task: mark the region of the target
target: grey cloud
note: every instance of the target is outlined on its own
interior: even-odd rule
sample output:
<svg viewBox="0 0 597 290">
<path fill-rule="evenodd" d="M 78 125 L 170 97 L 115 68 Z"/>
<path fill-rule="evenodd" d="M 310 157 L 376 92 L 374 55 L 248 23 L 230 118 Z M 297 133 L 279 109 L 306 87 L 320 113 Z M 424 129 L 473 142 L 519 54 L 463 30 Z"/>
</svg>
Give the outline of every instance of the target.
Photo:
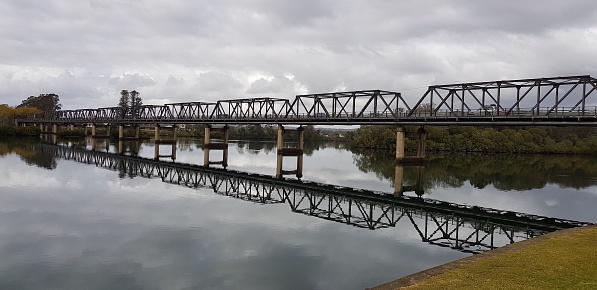
<svg viewBox="0 0 597 290">
<path fill-rule="evenodd" d="M 7 0 L 0 3 L 0 34 L 0 83 L 7 86 L 0 88 L 0 98 L 7 103 L 17 103 L 28 95 L 35 95 L 51 89 L 63 98 L 64 109 L 80 105 L 105 106 L 117 93 L 119 81 L 108 78 L 128 71 L 152 77 L 154 81 L 131 78 L 131 83 L 144 86 L 144 94 L 157 102 L 184 101 L 200 97 L 211 100 L 234 97 L 247 97 L 275 94 L 279 97 L 290 97 L 298 93 L 331 91 L 338 87 L 350 89 L 367 89 L 376 88 L 392 90 L 425 86 L 439 82 L 462 82 L 503 78 L 536 77 L 570 74 L 582 74 L 597 71 L 597 61 L 589 48 L 596 46 L 597 4 L 583 0 L 507 2 L 461 0 L 454 2 L 432 1 L 284 1 L 262 0 L 240 1 L 126 1 L 122 0 L 78 2 Z M 57 76 L 71 68 L 83 68 L 89 73 L 61 79 Z M 275 75 L 276 81 L 251 83 L 258 75 Z M 38 71 L 36 77 L 10 78 L 11 73 L 29 74 L 32 68 Z M 294 75 L 291 84 L 280 83 L 280 72 Z M 197 78 L 195 71 L 220 72 Z M 170 75 L 183 83 L 169 81 Z"/>
<path fill-rule="evenodd" d="M 246 92 L 249 94 L 259 94 L 274 93 L 278 93 L 282 91 L 287 91 L 295 86 L 295 83 L 293 82 L 285 76 L 279 76 L 270 80 L 264 79 L 266 78 L 261 78 L 255 81 L 251 84 L 249 88 Z"/>
<path fill-rule="evenodd" d="M 237 89 L 242 87 L 242 83 L 240 81 L 229 74 L 221 72 L 210 71 L 199 75 L 196 86 L 198 90 L 210 92 L 215 91 L 225 91 L 233 89 Z"/>
<path fill-rule="evenodd" d="M 156 81 L 150 76 L 144 76 L 137 74 L 139 73 L 129 74 L 128 73 L 121 76 L 115 77 L 110 79 L 109 84 L 118 87 L 122 87 L 122 89 L 133 90 L 138 90 L 138 88 L 152 86 L 156 84 Z"/>
</svg>

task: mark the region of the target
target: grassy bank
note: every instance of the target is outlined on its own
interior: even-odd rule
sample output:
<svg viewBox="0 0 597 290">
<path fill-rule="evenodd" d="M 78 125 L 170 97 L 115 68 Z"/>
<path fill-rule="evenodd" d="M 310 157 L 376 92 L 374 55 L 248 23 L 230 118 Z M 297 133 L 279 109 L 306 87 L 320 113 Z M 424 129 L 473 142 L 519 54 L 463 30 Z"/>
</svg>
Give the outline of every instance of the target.
<svg viewBox="0 0 597 290">
<path fill-rule="evenodd" d="M 415 284 L 401 289 L 417 290 L 422 289 L 597 289 L 597 226 L 561 231 L 510 245 L 500 249 L 477 255 L 439 267 L 439 274 L 423 275 L 417 278 L 417 274 L 380 286 L 379 289 L 398 289 L 398 287 L 408 285 L 410 281 L 421 281 Z"/>
</svg>

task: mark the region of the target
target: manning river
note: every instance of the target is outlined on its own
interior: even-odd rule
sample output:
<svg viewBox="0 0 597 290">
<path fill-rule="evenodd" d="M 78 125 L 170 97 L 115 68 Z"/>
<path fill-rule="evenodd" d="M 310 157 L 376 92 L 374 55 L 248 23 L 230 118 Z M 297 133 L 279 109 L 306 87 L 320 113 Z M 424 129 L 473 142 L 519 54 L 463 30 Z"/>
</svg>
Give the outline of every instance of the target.
<svg viewBox="0 0 597 290">
<path fill-rule="evenodd" d="M 391 152 L 350 151 L 343 143 L 306 143 L 301 179 L 291 174 L 276 180 L 276 148 L 273 142 L 232 141 L 229 146 L 226 170 L 218 163 L 205 168 L 202 139 L 180 139 L 176 146 L 176 158 L 163 157 L 156 160 L 154 142 L 109 142 L 86 139 L 59 139 L 56 145 L 43 143 L 38 139 L 2 138 L 0 142 L 0 289 L 364 289 L 480 252 L 550 231 L 542 226 L 524 224 L 525 219 L 547 221 L 556 219 L 597 223 L 597 157 L 562 155 L 431 155 L 424 166 L 396 167 Z M 515 219 L 515 223 L 494 220 L 486 214 L 478 217 L 472 215 L 476 210 Z M 289 172 L 297 168 L 296 157 L 285 157 L 283 167 Z M 210 160 L 223 159 L 222 151 L 212 150 Z M 161 145 L 160 153 L 170 152 L 170 145 Z"/>
</svg>

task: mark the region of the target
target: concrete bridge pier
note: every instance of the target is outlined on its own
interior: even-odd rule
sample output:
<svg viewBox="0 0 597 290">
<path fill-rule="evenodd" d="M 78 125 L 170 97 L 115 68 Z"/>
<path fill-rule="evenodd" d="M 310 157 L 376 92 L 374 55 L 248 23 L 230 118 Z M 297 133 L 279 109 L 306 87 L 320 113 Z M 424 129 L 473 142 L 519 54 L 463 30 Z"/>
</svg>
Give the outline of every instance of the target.
<svg viewBox="0 0 597 290">
<path fill-rule="evenodd" d="M 57 143 L 57 135 L 55 134 L 42 134 L 41 136 L 41 140 L 42 142 L 47 144 L 56 145 Z"/>
<path fill-rule="evenodd" d="M 403 127 L 398 127 L 396 131 L 396 160 L 400 162 L 404 160 L 405 158 L 405 128 Z"/>
<path fill-rule="evenodd" d="M 424 194 L 423 180 L 424 174 L 424 166 L 418 165 L 404 165 L 400 163 L 396 163 L 395 167 L 394 186 L 394 196 L 399 197 L 403 196 L 405 192 L 415 192 L 416 195 L 420 197 Z M 415 176 L 415 184 L 405 185 L 404 176 L 405 170 L 408 170 L 411 174 L 414 169 Z"/>
<path fill-rule="evenodd" d="M 128 140 L 139 140 L 140 138 L 140 126 L 136 125 L 133 125 L 134 133 L 135 131 L 134 137 L 125 137 L 124 134 L 125 125 L 121 124 L 122 125 L 118 125 L 118 139 L 121 140 L 125 139 Z"/>
<path fill-rule="evenodd" d="M 404 167 L 400 164 L 396 164 L 395 167 L 394 189 L 394 196 L 399 197 L 403 196 L 404 191 L 403 190 Z"/>
<path fill-rule="evenodd" d="M 160 132 L 161 128 L 159 124 L 155 124 L 155 129 L 154 142 L 155 146 L 154 159 L 158 160 L 159 158 L 163 157 L 170 158 L 174 161 L 176 158 L 176 148 L 177 126 L 175 125 L 171 126 L 172 134 L 171 139 L 161 139 Z M 171 155 L 160 155 L 160 144 L 171 144 Z"/>
<path fill-rule="evenodd" d="M 120 125 L 122 124 L 118 125 L 118 139 L 121 140 L 123 139 L 124 135 L 124 125 Z M 121 142 L 122 141 L 119 141 L 119 145 Z"/>
<path fill-rule="evenodd" d="M 228 164 L 228 154 L 229 132 L 229 128 L 226 124 L 224 127 L 214 127 L 210 125 L 205 126 L 204 145 L 204 166 L 208 166 L 211 164 L 221 164 L 225 169 Z M 211 150 L 222 150 L 222 161 L 210 161 L 210 154 Z M 211 142 L 211 132 L 222 132 L 222 142 Z"/>
<path fill-rule="evenodd" d="M 422 127 L 417 130 L 418 143 L 417 148 L 417 155 L 413 157 L 407 157 L 405 151 L 405 144 L 406 136 L 405 127 L 399 126 L 396 131 L 396 161 L 399 163 L 423 163 L 426 156 L 426 130 Z"/>
<path fill-rule="evenodd" d="M 106 127 L 105 135 L 100 135 L 98 134 L 97 125 L 96 123 L 93 123 L 91 127 L 92 134 L 91 135 L 92 138 L 110 138 L 111 131 L 111 127 L 112 126 L 108 125 Z"/>
<path fill-rule="evenodd" d="M 303 165 L 304 141 L 304 129 L 302 126 L 295 129 L 291 129 L 285 128 L 281 125 L 278 125 L 278 129 L 277 133 L 278 137 L 277 142 L 277 157 L 276 178 L 281 178 L 285 175 L 289 174 L 296 175 L 298 179 L 302 177 Z M 297 156 L 297 163 L 296 170 L 283 170 L 283 158 L 289 156 Z M 284 135 L 288 133 L 297 134 L 298 140 L 297 147 L 292 148 L 290 147 L 284 147 Z"/>
</svg>

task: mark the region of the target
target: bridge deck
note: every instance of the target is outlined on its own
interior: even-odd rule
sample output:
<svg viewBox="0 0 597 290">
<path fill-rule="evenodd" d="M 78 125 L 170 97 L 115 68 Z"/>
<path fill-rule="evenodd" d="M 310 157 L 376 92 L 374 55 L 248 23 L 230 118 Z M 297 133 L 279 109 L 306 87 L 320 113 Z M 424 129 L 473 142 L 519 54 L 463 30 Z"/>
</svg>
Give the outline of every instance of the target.
<svg viewBox="0 0 597 290">
<path fill-rule="evenodd" d="M 296 96 L 293 100 L 276 98 L 233 99 L 214 102 L 193 102 L 120 108 L 116 107 L 92 109 L 65 110 L 31 115 L 26 118 L 16 120 L 20 123 L 49 123 L 166 124 L 256 124 L 377 125 L 389 124 L 404 125 L 456 125 L 499 126 L 597 126 L 597 79 L 586 75 L 576 76 L 469 83 L 430 86 L 423 96 L 412 107 L 399 92 L 373 90 L 327 93 Z"/>
</svg>

